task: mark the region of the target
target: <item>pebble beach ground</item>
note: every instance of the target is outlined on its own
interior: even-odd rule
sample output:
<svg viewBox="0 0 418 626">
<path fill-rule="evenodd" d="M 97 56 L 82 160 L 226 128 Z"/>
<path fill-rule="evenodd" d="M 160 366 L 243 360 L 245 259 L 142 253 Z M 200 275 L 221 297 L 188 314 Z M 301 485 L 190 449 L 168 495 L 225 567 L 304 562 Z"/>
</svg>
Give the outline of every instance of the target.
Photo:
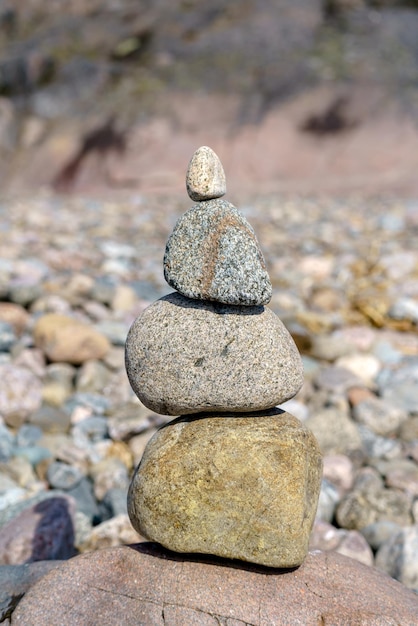
<svg viewBox="0 0 418 626">
<path fill-rule="evenodd" d="M 35 560 L 68 558 L 76 553 L 139 540 L 126 514 L 126 495 L 133 468 L 139 462 L 146 442 L 158 427 L 170 419 L 153 413 L 141 405 L 130 388 L 124 366 L 124 344 L 130 324 L 149 303 L 171 291 L 163 279 L 162 261 L 166 240 L 178 218 L 192 203 L 184 196 L 65 197 L 43 194 L 0 201 L 0 564 L 17 564 Z M 311 542 L 312 549 L 335 550 L 383 570 L 414 590 L 418 585 L 418 200 L 352 197 L 341 199 L 267 196 L 227 198 L 241 210 L 253 226 L 266 259 L 273 286 L 273 297 L 270 306 L 291 332 L 303 356 L 306 381 L 300 393 L 284 407 L 313 430 L 324 453 L 324 475 L 318 512 Z M 67 497 L 71 533 L 62 511 L 54 510 L 54 496 Z M 39 505 L 46 501 L 45 519 L 55 520 L 54 530 L 39 523 Z"/>
</svg>

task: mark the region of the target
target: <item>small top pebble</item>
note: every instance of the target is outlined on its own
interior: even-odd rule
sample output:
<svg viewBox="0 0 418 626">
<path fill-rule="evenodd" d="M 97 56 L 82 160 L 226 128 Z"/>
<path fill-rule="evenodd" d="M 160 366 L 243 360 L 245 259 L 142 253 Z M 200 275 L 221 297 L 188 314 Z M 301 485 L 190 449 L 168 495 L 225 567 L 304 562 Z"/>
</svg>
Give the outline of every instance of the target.
<svg viewBox="0 0 418 626">
<path fill-rule="evenodd" d="M 193 155 L 189 164 L 186 176 L 186 186 L 189 197 L 197 202 L 219 198 L 226 194 L 226 182 L 224 170 L 221 161 L 214 151 L 209 146 L 201 146 Z"/>
</svg>

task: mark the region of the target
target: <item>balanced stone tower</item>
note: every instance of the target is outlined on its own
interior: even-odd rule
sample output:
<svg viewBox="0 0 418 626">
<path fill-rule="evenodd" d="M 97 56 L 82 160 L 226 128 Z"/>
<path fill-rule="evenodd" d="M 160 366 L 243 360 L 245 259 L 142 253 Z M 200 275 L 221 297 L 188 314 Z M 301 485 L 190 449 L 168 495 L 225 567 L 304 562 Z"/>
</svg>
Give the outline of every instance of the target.
<svg viewBox="0 0 418 626">
<path fill-rule="evenodd" d="M 279 568 L 300 566 L 306 555 L 319 495 L 322 466 L 321 454 L 316 439 L 295 417 L 276 407 L 297 394 L 303 383 L 302 361 L 292 338 L 278 317 L 266 306 L 271 299 L 272 287 L 261 250 L 252 227 L 233 205 L 221 199 L 226 191 L 224 170 L 218 156 L 205 146 L 198 149 L 191 159 L 186 178 L 187 192 L 196 204 L 181 216 L 167 242 L 164 260 L 164 275 L 169 285 L 176 291 L 151 304 L 133 323 L 126 341 L 126 367 L 131 386 L 143 404 L 154 411 L 178 417 L 161 428 L 149 442 L 132 480 L 128 495 L 128 510 L 133 527 L 143 536 L 171 550 L 183 553 L 204 553 Z"/>
</svg>

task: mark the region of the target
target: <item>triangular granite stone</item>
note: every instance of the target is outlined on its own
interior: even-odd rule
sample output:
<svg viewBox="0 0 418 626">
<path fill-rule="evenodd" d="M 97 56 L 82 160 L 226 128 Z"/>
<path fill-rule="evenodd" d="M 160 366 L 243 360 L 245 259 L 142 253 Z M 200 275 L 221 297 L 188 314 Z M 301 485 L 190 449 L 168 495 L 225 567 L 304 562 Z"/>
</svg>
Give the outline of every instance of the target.
<svg viewBox="0 0 418 626">
<path fill-rule="evenodd" d="M 235 305 L 263 305 L 271 301 L 272 287 L 263 256 L 254 232 L 251 226 L 242 214 L 229 202 L 219 199 L 215 199 L 198 203 L 180 217 L 167 243 L 164 259 L 164 276 L 169 285 L 185 296 L 193 299 L 214 301 Z"/>
</svg>

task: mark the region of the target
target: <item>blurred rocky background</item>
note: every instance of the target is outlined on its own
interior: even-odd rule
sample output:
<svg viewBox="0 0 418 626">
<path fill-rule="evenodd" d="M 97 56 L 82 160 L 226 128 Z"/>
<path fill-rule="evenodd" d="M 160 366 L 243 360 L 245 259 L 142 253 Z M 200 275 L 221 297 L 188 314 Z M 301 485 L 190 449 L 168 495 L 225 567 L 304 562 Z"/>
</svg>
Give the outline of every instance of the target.
<svg viewBox="0 0 418 626">
<path fill-rule="evenodd" d="M 418 0 L 213 0 L 209 3 L 187 0 L 0 0 L 0 567 L 0 621 L 5 623 L 23 592 L 50 565 L 31 562 L 70 558 L 74 554 L 137 541 L 126 511 L 126 492 L 147 441 L 168 418 L 145 409 L 130 388 L 124 364 L 124 345 L 130 324 L 149 303 L 171 291 L 163 278 L 162 261 L 166 241 L 178 217 L 192 205 L 185 191 L 185 172 L 192 153 L 202 144 L 215 149 L 225 167 L 229 199 L 250 220 L 259 240 L 274 287 L 270 306 L 293 335 L 304 360 L 305 383 L 298 395 L 283 407 L 312 429 L 324 455 L 324 477 L 310 548 L 336 551 L 384 571 L 410 588 L 418 591 Z M 97 580 L 107 589 L 108 566 L 104 561 Z M 22 567 L 36 566 L 28 583 Z M 365 592 L 377 596 L 372 585 Z"/>
<path fill-rule="evenodd" d="M 410 0 L 242 0 L 238 2 L 186 0 L 0 0 L 0 184 L 3 192 L 48 186 L 63 193 L 111 188 L 166 191 L 183 190 L 185 165 L 197 145 L 209 144 L 221 155 L 231 190 L 344 192 L 350 190 L 396 192 L 412 196 L 418 190 L 418 1 Z"/>
</svg>

